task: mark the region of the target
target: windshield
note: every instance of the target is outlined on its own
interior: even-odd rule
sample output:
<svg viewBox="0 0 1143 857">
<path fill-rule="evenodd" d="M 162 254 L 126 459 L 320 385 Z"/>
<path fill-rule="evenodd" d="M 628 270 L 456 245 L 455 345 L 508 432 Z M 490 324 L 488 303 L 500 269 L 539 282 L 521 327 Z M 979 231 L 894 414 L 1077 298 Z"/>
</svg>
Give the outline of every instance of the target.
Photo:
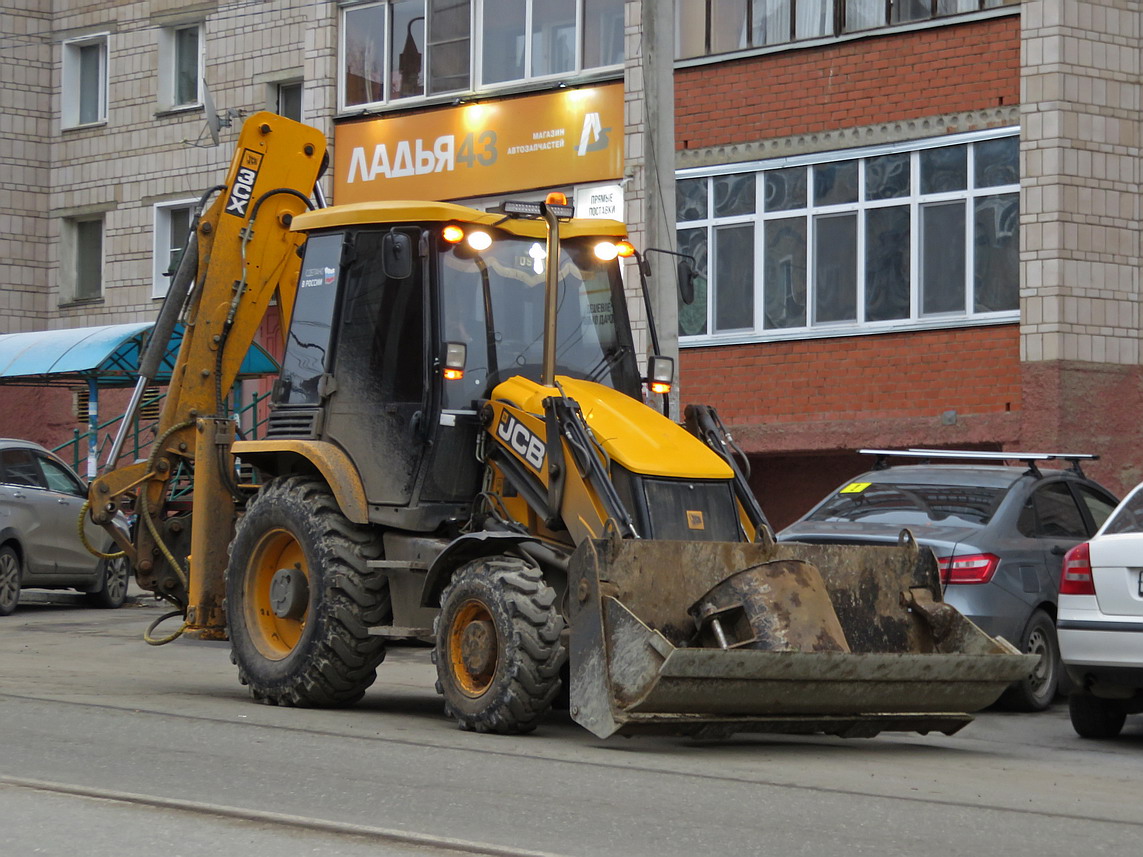
<svg viewBox="0 0 1143 857">
<path fill-rule="evenodd" d="M 958 485 L 890 485 L 854 482 L 847 485 L 810 515 L 807 520 L 820 521 L 882 522 L 897 525 L 942 524 L 954 526 L 982 527 L 988 523 L 1005 494 L 1005 489 Z"/>
<path fill-rule="evenodd" d="M 441 333 L 443 341 L 462 342 L 468 347 L 464 378 L 445 383 L 445 408 L 470 408 L 474 400 L 487 397 L 494 386 L 514 374 L 540 381 L 543 356 L 545 292 L 547 262 L 544 240 L 498 237 L 488 249 L 479 253 L 458 245 L 441 248 Z M 557 374 L 596 381 L 637 396 L 640 384 L 627 324 L 617 263 L 599 261 L 591 250 L 595 240 L 577 239 L 562 241 L 557 296 Z"/>
<path fill-rule="evenodd" d="M 1143 489 L 1143 485 L 1136 488 L 1116 509 L 1100 530 L 1098 535 L 1133 533 L 1143 532 Z"/>
</svg>

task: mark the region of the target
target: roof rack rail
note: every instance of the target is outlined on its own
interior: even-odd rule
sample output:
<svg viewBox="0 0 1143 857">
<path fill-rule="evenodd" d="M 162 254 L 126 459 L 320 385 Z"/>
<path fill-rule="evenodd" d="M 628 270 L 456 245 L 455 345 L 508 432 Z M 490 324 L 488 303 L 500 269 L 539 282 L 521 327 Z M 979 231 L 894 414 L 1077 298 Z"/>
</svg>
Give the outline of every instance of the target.
<svg viewBox="0 0 1143 857">
<path fill-rule="evenodd" d="M 1080 462 L 1098 460 L 1100 456 L 1092 454 L 1021 452 L 911 448 L 904 450 L 864 449 L 858 451 L 863 454 L 873 454 L 879 456 L 874 469 L 883 469 L 888 467 L 887 457 L 904 457 L 934 459 L 951 459 L 1002 462 L 1007 461 L 1020 461 L 1025 463 L 1033 475 L 1040 475 L 1035 462 L 1056 460 L 1065 461 L 1071 464 L 1071 470 L 1083 476 Z"/>
</svg>

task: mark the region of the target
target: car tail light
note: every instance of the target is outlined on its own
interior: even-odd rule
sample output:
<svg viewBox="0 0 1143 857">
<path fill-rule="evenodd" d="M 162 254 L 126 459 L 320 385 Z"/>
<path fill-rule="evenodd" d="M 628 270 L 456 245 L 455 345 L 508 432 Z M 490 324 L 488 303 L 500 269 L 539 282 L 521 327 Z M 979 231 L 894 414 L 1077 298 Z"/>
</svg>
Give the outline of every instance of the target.
<svg viewBox="0 0 1143 857">
<path fill-rule="evenodd" d="M 1060 594 L 1075 595 L 1096 595 L 1092 567 L 1090 561 L 1090 551 L 1088 542 L 1083 542 L 1070 549 L 1065 555 L 1063 560 L 1059 590 Z"/>
<path fill-rule="evenodd" d="M 984 553 L 969 555 L 939 558 L 938 563 L 943 584 L 982 584 L 987 583 L 992 579 L 1001 559 L 996 555 Z"/>
</svg>

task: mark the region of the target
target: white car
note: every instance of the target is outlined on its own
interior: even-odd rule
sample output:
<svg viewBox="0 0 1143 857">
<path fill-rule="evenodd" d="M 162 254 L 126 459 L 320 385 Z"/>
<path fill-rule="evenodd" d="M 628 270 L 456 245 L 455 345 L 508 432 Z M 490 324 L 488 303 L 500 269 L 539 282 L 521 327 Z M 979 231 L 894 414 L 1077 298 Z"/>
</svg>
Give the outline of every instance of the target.
<svg viewBox="0 0 1143 857">
<path fill-rule="evenodd" d="M 1121 732 L 1127 715 L 1143 712 L 1143 483 L 1135 488 L 1117 507 L 1091 540 L 1075 546 L 1064 557 L 1059 591 L 1057 629 L 1062 661 L 1075 687 L 1069 699 L 1070 718 L 1076 732 L 1084 738 L 1113 738 Z"/>
</svg>

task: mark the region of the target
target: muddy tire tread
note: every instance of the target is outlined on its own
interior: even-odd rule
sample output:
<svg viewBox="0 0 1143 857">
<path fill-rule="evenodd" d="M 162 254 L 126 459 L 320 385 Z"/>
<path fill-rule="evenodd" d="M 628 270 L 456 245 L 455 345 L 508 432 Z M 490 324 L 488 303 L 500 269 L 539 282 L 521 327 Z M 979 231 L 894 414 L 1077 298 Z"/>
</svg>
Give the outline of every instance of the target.
<svg viewBox="0 0 1143 857">
<path fill-rule="evenodd" d="M 240 654 L 235 622 L 242 622 L 242 609 L 233 603 L 235 591 L 241 589 L 241 569 L 234 568 L 233 553 L 242 535 L 242 521 L 231 544 L 232 562 L 228 587 L 227 609 L 232 639 L 231 661 L 238 667 L 240 681 L 247 686 L 255 699 L 266 704 L 302 707 L 340 707 L 358 702 L 376 678 L 376 669 L 385 657 L 384 639 L 368 634 L 369 627 L 386 623 L 391 608 L 385 576 L 369 573 L 365 564 L 377 540 L 371 529 L 349 522 L 342 514 L 327 485 L 315 478 L 297 475 L 273 480 L 263 485 L 248 506 L 244 521 L 264 507 L 289 509 L 308 516 L 317 524 L 316 548 L 322 560 L 320 568 L 310 567 L 311 583 L 318 582 L 321 592 L 316 602 L 311 602 L 311 617 L 295 652 L 287 657 L 298 661 L 285 675 L 271 678 L 258 674 L 259 653 L 247 639 Z"/>
<path fill-rule="evenodd" d="M 477 559 L 459 568 L 441 595 L 442 607 L 474 586 L 499 592 L 510 624 L 503 663 L 492 686 L 487 692 L 487 702 L 479 712 L 464 711 L 450 700 L 441 650 L 443 610 L 433 621 L 437 644 L 432 653 L 432 660 L 438 667 L 437 691 L 445 697 L 445 713 L 454 719 L 462 729 L 484 733 L 523 734 L 534 730 L 549 710 L 561 687 L 560 672 L 567 655 L 560 638 L 564 622 L 555 606 L 556 592 L 544 582 L 541 571 L 524 561 L 510 557 Z"/>
</svg>

